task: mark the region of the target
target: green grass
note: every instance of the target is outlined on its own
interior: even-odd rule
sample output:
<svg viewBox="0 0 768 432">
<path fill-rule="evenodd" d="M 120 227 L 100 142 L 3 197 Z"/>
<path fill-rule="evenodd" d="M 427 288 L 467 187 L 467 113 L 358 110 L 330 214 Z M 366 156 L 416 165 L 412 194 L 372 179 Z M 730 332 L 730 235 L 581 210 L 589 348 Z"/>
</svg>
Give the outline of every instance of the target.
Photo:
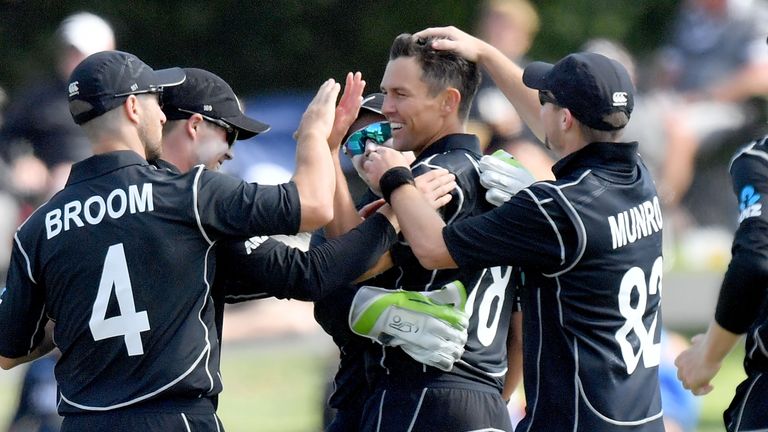
<svg viewBox="0 0 768 432">
<path fill-rule="evenodd" d="M 258 342 L 245 346 L 225 346 L 223 350 L 222 374 L 225 386 L 220 402 L 219 414 L 228 432 L 304 432 L 320 430 L 323 389 L 332 355 L 317 343 L 302 340 L 301 344 L 281 344 L 277 346 Z M 723 432 L 722 412 L 729 404 L 736 386 L 744 377 L 741 364 L 744 353 L 742 345 L 726 358 L 723 368 L 713 382 L 715 390 L 702 398 L 702 414 L 698 432 Z M 5 427 L 16 404 L 19 373 L 0 372 L 0 431 Z"/>
</svg>

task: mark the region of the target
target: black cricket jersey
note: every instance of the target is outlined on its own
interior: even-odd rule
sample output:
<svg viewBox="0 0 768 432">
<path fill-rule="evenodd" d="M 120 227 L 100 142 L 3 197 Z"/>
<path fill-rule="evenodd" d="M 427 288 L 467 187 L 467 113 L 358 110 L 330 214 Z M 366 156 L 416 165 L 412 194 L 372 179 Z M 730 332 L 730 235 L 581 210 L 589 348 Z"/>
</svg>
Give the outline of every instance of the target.
<svg viewBox="0 0 768 432">
<path fill-rule="evenodd" d="M 222 387 L 218 371 L 219 351 L 210 292 L 214 266 L 213 247 L 218 239 L 264 234 L 294 234 L 300 227 L 300 204 L 296 185 L 259 186 L 198 167 L 183 176 L 151 165 L 131 150 L 97 155 L 74 165 L 66 187 L 32 214 L 16 233 L 7 287 L 0 304 L 0 354 L 11 358 L 26 355 L 40 342 L 47 318 L 55 322 L 54 340 L 63 354 L 55 369 L 60 391 L 60 414 L 104 411 L 133 406 L 166 411 L 218 394 Z"/>
<path fill-rule="evenodd" d="M 399 242 L 390 250 L 394 264 L 390 285 L 384 288 L 423 291 L 439 289 L 445 284 L 457 280 L 461 281 L 467 289 L 468 298 L 465 311 L 470 315 L 468 338 L 462 358 L 455 363 L 452 372 L 445 372 L 418 363 L 399 348 L 384 347 L 375 351 L 381 358 L 370 363 L 386 369 L 386 376 L 398 387 L 411 385 L 415 388 L 447 386 L 480 389 L 492 392 L 501 391 L 507 368 L 507 335 L 512 314 L 513 297 L 510 293 L 514 284 L 511 267 L 465 268 L 442 270 L 428 270 L 422 267 L 401 233 Z M 414 177 L 436 168 L 443 168 L 455 175 L 457 187 L 452 193 L 452 200 L 440 210 L 442 218 L 449 225 L 486 212 L 494 207 L 484 199 L 486 190 L 480 183 L 478 163 L 482 155 L 477 137 L 466 134 L 453 134 L 444 137 L 432 144 L 420 154 L 411 166 Z"/>
<path fill-rule="evenodd" d="M 520 265 L 524 270 L 520 284 L 524 326 L 524 382 L 526 398 L 526 416 L 516 428 L 520 431 L 663 431 L 659 380 L 662 274 L 662 217 L 656 190 L 648 171 L 637 154 L 637 143 L 592 143 L 560 160 L 553 168 L 557 180 L 535 183 L 492 212 L 445 227 L 443 235 L 451 256 L 461 267 L 485 267 L 497 265 Z"/>
<path fill-rule="evenodd" d="M 745 368 L 748 374 L 768 372 L 768 351 L 763 341 L 768 341 L 768 267 L 768 210 L 762 207 L 768 194 L 768 136 L 749 145 L 738 153 L 732 161 L 730 168 L 734 192 L 738 199 L 739 225 L 734 238 L 732 249 L 732 258 L 722 284 L 715 318 L 721 326 L 734 333 L 740 334 L 747 333 Z"/>
</svg>

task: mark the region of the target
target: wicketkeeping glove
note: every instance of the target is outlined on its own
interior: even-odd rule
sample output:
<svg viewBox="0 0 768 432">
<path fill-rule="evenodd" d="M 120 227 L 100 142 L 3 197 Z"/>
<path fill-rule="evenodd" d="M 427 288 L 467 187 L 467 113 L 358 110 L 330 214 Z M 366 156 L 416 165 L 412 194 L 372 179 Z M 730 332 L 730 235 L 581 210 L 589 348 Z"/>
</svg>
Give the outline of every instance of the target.
<svg viewBox="0 0 768 432">
<path fill-rule="evenodd" d="M 448 372 L 463 353 L 467 338 L 468 317 L 463 311 L 466 300 L 466 290 L 459 281 L 444 286 L 441 290 L 426 292 L 417 292 L 398 290 L 391 290 L 369 286 L 361 287 L 354 298 L 349 317 L 350 328 L 357 334 L 366 337 L 388 346 L 399 346 L 414 359 L 422 363 Z"/>
<path fill-rule="evenodd" d="M 495 206 L 499 206 L 508 200 L 519 191 L 527 187 L 535 181 L 533 175 L 517 160 L 510 154 L 503 150 L 498 150 L 491 155 L 484 155 L 479 163 L 480 171 L 480 183 L 489 190 L 486 193 L 486 200 Z"/>
</svg>

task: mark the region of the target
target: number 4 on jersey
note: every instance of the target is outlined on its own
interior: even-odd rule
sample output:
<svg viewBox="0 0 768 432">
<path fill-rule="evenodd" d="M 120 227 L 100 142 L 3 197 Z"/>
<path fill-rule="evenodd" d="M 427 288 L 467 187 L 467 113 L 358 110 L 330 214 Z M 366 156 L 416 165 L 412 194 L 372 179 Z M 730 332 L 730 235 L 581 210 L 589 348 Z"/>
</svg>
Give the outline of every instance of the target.
<svg viewBox="0 0 768 432">
<path fill-rule="evenodd" d="M 89 323 L 94 340 L 97 341 L 114 337 L 123 336 L 129 356 L 135 356 L 144 354 L 140 333 L 151 329 L 146 311 L 136 312 L 132 288 L 123 246 L 123 243 L 110 246 L 105 259 L 101 279 Z M 113 288 L 115 293 L 121 315 L 106 318 L 109 302 Z"/>
</svg>

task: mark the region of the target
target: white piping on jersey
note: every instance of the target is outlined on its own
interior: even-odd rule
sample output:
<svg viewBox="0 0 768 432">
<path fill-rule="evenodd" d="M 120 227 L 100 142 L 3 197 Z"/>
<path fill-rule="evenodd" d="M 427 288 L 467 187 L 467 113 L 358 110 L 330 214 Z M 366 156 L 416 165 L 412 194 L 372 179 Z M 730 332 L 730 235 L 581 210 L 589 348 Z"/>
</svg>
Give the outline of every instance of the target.
<svg viewBox="0 0 768 432">
<path fill-rule="evenodd" d="M 641 419 L 633 421 L 621 421 L 610 418 L 604 415 L 595 409 L 588 399 L 584 391 L 580 378 L 577 373 L 576 378 L 578 389 L 582 399 L 590 411 L 602 420 L 608 423 L 619 426 L 636 426 L 648 423 L 663 417 L 663 408 L 657 414 Z"/>
<path fill-rule="evenodd" d="M 183 413 L 180 414 L 184 423 L 185 427 L 188 432 L 191 432 L 191 429 L 185 414 Z"/>
<path fill-rule="evenodd" d="M 195 217 L 198 227 L 204 238 L 211 246 L 213 243 L 205 231 L 202 225 L 199 212 L 198 203 L 198 192 L 199 180 L 204 170 L 205 166 L 203 165 L 198 165 L 193 184 L 193 206 Z"/>
<path fill-rule="evenodd" d="M 527 193 L 534 201 L 537 205 L 539 209 L 548 221 L 556 235 L 561 250 L 561 254 L 560 256 L 561 260 L 560 265 L 563 265 L 565 262 L 565 250 L 563 241 L 561 235 L 554 222 L 546 211 L 543 207 L 544 202 L 539 200 L 537 196 L 533 194 L 528 188 L 521 190 Z M 551 201 L 551 199 L 548 200 Z"/>
<path fill-rule="evenodd" d="M 383 414 L 383 409 L 384 399 L 386 394 L 386 390 L 384 390 L 381 397 L 379 409 L 379 414 L 377 424 L 377 432 L 381 431 L 381 425 Z"/>
<path fill-rule="evenodd" d="M 226 295 L 225 298 L 227 300 L 253 300 L 265 298 L 272 296 L 268 293 L 257 293 L 255 294 L 233 295 Z"/>
<path fill-rule="evenodd" d="M 754 147 L 759 144 L 764 143 L 768 140 L 768 136 L 758 140 L 757 140 L 745 147 L 734 156 L 729 162 L 728 171 L 730 172 L 732 165 L 737 158 L 743 154 L 747 154 L 755 156 L 763 159 L 768 161 L 768 155 L 765 151 L 759 150 L 754 150 Z"/>
<path fill-rule="evenodd" d="M 561 292 L 561 284 L 559 278 L 560 277 L 555 277 L 555 279 L 557 286 L 557 291 L 556 296 L 558 305 L 559 319 L 561 327 L 564 327 L 563 320 L 562 304 L 560 296 Z"/>
<path fill-rule="evenodd" d="M 502 371 L 498 372 L 490 372 L 479 369 L 477 365 L 472 365 L 461 359 L 460 359 L 456 362 L 462 364 L 480 372 L 488 376 L 493 377 L 500 377 L 505 376 L 507 371 L 508 371 L 508 367 L 505 367 Z"/>
<path fill-rule="evenodd" d="M 531 412 L 530 420 L 526 432 L 529 432 L 532 425 L 533 425 L 536 413 L 538 402 L 540 395 L 540 372 L 541 359 L 543 344 L 543 332 L 541 316 L 541 290 L 537 290 L 536 298 L 538 319 L 538 332 L 539 330 L 538 341 L 539 345 L 538 347 L 536 365 L 536 381 L 535 385 L 536 389 L 536 396 Z"/>
<path fill-rule="evenodd" d="M 202 315 L 206 305 L 210 296 L 210 284 L 208 280 L 208 263 L 209 255 L 215 243 L 216 242 L 212 242 L 206 252 L 204 259 L 204 266 L 203 273 L 206 290 L 204 299 L 198 314 L 198 318 L 204 330 L 205 338 L 205 348 L 206 354 L 205 369 L 210 381 L 210 385 L 209 392 L 213 390 L 215 384 L 210 372 L 210 361 L 211 347 L 208 328 L 203 320 Z"/>
<path fill-rule="evenodd" d="M 463 190 L 457 185 L 455 188 L 458 198 L 457 208 L 455 212 L 445 223 L 447 225 L 451 224 L 461 213 L 465 200 Z M 422 165 L 432 169 L 445 169 L 444 167 L 430 163 L 432 159 L 439 155 L 435 154 L 427 158 L 413 166 L 412 169 Z M 423 286 L 425 291 L 430 289 L 439 270 L 432 270 L 432 274 L 428 283 Z M 464 154 L 472 163 L 479 176 L 479 168 L 476 162 L 468 155 Z M 399 278 L 398 280 L 397 286 L 399 286 Z M 403 244 L 407 244 L 407 242 Z"/>
<path fill-rule="evenodd" d="M 34 348 L 34 344 L 35 336 L 37 335 L 41 328 L 43 328 L 46 326 L 42 323 L 44 322 L 45 306 L 43 305 L 40 316 L 37 323 L 36 329 L 32 336 L 30 340 L 30 345 L 28 349 L 28 353 L 31 353 Z"/>
<path fill-rule="evenodd" d="M 386 346 L 382 345 L 381 346 L 382 354 L 380 362 L 380 366 L 385 369 L 387 375 L 391 374 L 390 373 L 389 369 L 385 366 L 386 350 Z"/>
<path fill-rule="evenodd" d="M 574 415 L 573 432 L 577 432 L 578 428 L 579 420 L 579 403 L 578 405 L 579 399 L 579 360 L 578 341 L 574 336 L 574 354 L 575 352 L 574 361 L 574 371 L 575 369 L 574 378 L 574 393 L 573 398 L 574 408 Z"/>
<path fill-rule="evenodd" d="M 504 430 L 495 428 L 484 428 L 480 429 L 473 430 L 467 431 L 463 431 L 466 432 L 505 432 Z"/>
<path fill-rule="evenodd" d="M 579 178 L 572 182 L 558 186 L 548 183 L 541 183 L 542 186 L 555 189 L 575 217 L 578 224 L 576 227 L 577 231 L 577 235 L 581 241 L 579 243 L 580 250 L 571 265 L 564 269 L 553 274 L 542 274 L 547 277 L 555 277 L 570 271 L 581 259 L 586 249 L 587 237 L 586 229 L 580 216 L 569 201 L 562 192 L 563 188 L 575 185 L 581 182 L 585 177 L 591 173 L 591 170 L 586 170 Z M 583 238 L 578 234 L 583 234 Z"/>
<path fill-rule="evenodd" d="M 216 423 L 216 428 L 217 432 L 221 432 L 220 426 L 220 422 L 219 419 L 215 413 L 213 414 L 215 425 Z"/>
<path fill-rule="evenodd" d="M 758 380 L 762 377 L 762 373 L 759 373 L 754 379 L 754 380 L 750 385 L 742 400 L 741 405 L 739 409 L 739 413 L 736 419 L 736 424 L 734 428 L 734 432 L 738 432 L 743 415 L 746 404 L 749 398 L 751 392 Z M 744 432 L 760 432 L 758 431 L 741 431 Z M 764 428 L 760 430 L 765 430 Z"/>
<path fill-rule="evenodd" d="M 762 326 L 757 327 L 754 331 L 753 339 L 755 340 L 755 345 L 750 352 L 748 356 L 751 360 L 755 352 L 759 347 L 761 352 L 764 356 L 768 358 L 768 351 L 765 346 L 761 338 L 760 339 L 759 330 L 764 326 L 760 325 Z"/>
<path fill-rule="evenodd" d="M 174 380 L 154 391 L 129 401 L 116 404 L 104 407 L 97 407 L 84 405 L 76 403 L 68 399 L 62 394 L 60 394 L 61 399 L 72 406 L 83 410 L 92 411 L 107 411 L 128 406 L 152 397 L 166 390 L 182 380 L 191 373 L 193 372 L 202 359 L 206 352 L 204 349 L 193 363 L 191 367 L 181 375 Z"/>
<path fill-rule="evenodd" d="M 32 274 L 31 265 L 29 258 L 27 254 L 22 245 L 18 236 L 18 230 L 14 235 L 14 239 L 25 260 L 27 269 L 27 274 L 30 279 L 33 283 L 37 284 L 37 283 Z"/>
<path fill-rule="evenodd" d="M 423 389 L 413 416 L 409 426 L 407 430 L 407 432 L 411 432 L 412 431 L 419 413 L 426 393 L 428 389 L 427 387 L 423 388 Z"/>
</svg>

